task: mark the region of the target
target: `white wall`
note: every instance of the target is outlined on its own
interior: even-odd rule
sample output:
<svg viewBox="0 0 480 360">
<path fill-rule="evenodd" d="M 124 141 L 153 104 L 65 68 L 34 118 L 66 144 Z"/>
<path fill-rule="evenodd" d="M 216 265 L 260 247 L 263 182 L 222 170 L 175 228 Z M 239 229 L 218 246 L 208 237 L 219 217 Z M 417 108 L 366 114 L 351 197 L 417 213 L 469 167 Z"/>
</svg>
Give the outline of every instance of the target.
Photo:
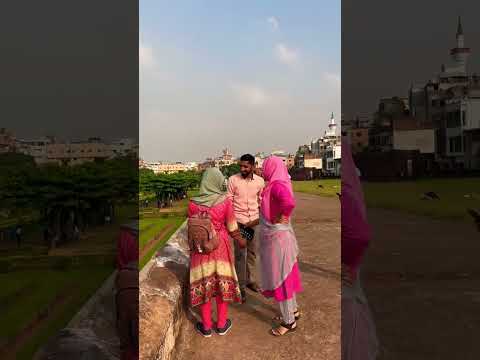
<svg viewBox="0 0 480 360">
<path fill-rule="evenodd" d="M 410 130 L 394 131 L 393 138 L 393 148 L 396 150 L 418 150 L 422 153 L 435 153 L 435 134 L 433 129 L 425 129 L 423 130 Z"/>
<path fill-rule="evenodd" d="M 467 130 L 480 129 L 480 99 L 476 98 L 474 99 L 468 99 L 466 102 L 466 123 L 464 127 Z"/>
<path fill-rule="evenodd" d="M 341 159 L 341 145 L 335 145 L 333 150 L 334 152 L 334 159 L 339 160 L 337 159 Z"/>
<path fill-rule="evenodd" d="M 322 169 L 322 159 L 320 158 L 315 158 L 313 159 L 305 159 L 304 162 L 304 166 L 305 168 L 309 168 Z"/>
</svg>

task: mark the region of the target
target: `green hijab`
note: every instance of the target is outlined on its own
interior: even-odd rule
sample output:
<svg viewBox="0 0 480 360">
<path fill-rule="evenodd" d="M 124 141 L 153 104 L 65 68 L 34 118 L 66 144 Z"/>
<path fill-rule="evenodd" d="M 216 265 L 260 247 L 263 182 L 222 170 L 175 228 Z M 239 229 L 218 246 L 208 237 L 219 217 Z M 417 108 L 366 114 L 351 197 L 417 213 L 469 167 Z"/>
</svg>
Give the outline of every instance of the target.
<svg viewBox="0 0 480 360">
<path fill-rule="evenodd" d="M 226 181 L 224 176 L 218 168 L 207 168 L 203 174 L 201 182 L 198 196 L 192 198 L 192 201 L 198 205 L 212 207 L 224 201 L 226 197 L 226 193 L 225 186 Z"/>
</svg>

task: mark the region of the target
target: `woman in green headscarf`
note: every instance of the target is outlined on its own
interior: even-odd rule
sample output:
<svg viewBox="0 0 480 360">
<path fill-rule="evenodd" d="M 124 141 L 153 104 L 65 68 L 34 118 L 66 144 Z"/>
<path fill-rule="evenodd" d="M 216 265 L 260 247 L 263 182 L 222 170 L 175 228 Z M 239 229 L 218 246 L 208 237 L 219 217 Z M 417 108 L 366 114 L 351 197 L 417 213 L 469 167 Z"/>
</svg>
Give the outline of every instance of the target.
<svg viewBox="0 0 480 360">
<path fill-rule="evenodd" d="M 191 199 L 187 215 L 192 218 L 202 212 L 208 213 L 214 228 L 219 238 L 219 244 L 218 248 L 207 254 L 192 251 L 190 258 L 190 297 L 192 307 L 200 306 L 202 321 L 196 324 L 196 330 L 204 337 L 212 336 L 211 299 L 215 297 L 217 306 L 217 319 L 215 330 L 219 335 L 225 335 L 230 329 L 233 323 L 227 317 L 228 303 L 241 302 L 241 298 L 238 280 L 234 265 L 234 259 L 231 248 L 229 235 L 239 242 L 240 247 L 246 247 L 246 241 L 240 235 L 231 200 L 226 197 L 225 178 L 218 168 L 209 168 L 204 172 L 201 183 L 199 195 Z"/>
<path fill-rule="evenodd" d="M 208 168 L 203 174 L 201 182 L 199 191 L 199 195 L 191 199 L 195 204 L 203 206 L 211 207 L 224 201 L 226 196 L 226 190 L 225 186 L 226 180 L 224 176 L 218 168 Z"/>
</svg>

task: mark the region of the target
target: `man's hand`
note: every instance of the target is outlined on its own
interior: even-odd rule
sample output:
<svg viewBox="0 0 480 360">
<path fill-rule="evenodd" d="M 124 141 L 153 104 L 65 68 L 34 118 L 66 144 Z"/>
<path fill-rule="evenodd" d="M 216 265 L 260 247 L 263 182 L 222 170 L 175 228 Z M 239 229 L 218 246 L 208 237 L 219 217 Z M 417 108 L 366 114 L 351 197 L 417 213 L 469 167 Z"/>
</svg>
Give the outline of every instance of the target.
<svg viewBox="0 0 480 360">
<path fill-rule="evenodd" d="M 245 238 L 241 237 L 240 237 L 237 239 L 238 243 L 240 249 L 243 249 L 247 247 L 247 242 Z"/>
<path fill-rule="evenodd" d="M 244 225 L 249 228 L 253 228 L 259 224 L 259 219 L 255 219 L 257 220 L 254 220 Z"/>
<path fill-rule="evenodd" d="M 247 246 L 247 242 L 245 238 L 243 238 L 243 237 L 238 229 L 234 230 L 235 231 L 230 232 L 230 236 L 236 241 L 241 249 L 245 248 Z"/>
</svg>

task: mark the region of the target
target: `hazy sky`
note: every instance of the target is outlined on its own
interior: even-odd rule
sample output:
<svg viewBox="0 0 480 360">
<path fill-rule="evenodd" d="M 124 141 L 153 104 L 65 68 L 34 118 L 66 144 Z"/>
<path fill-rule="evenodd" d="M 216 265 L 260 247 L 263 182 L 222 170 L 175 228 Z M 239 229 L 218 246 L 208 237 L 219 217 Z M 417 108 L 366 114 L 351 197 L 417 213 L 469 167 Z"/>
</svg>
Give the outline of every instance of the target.
<svg viewBox="0 0 480 360">
<path fill-rule="evenodd" d="M 77 139 L 94 136 L 138 138 L 138 10 L 135 1 L 97 0 L 74 1 L 54 0 L 44 1 L 10 0 L 3 1 L 0 13 L 0 45 L 2 49 L 0 59 L 0 126 L 12 130 L 18 138 L 35 138 L 48 135 Z"/>
<path fill-rule="evenodd" d="M 462 17 L 465 40 L 465 46 L 472 47 L 467 69 L 480 74 L 480 23 L 477 18 L 480 11 L 480 2 L 468 0 L 447 1 L 429 0 L 406 0 L 394 3 L 383 0 L 342 0 L 342 110 L 345 115 L 360 112 L 374 112 L 377 108 L 380 97 L 407 96 L 410 83 L 419 84 L 424 83 L 438 74 L 443 63 L 447 66 L 451 64 L 449 52 L 456 44 L 456 35 L 458 16 Z"/>
<path fill-rule="evenodd" d="M 145 161 L 199 161 L 208 156 L 218 155 L 224 147 L 230 148 L 236 156 L 246 152 L 269 151 L 281 149 L 293 152 L 300 145 L 322 135 L 332 111 L 340 120 L 341 18 L 340 1 L 262 1 L 175 1 L 141 0 L 140 6 L 140 152 Z"/>
</svg>

